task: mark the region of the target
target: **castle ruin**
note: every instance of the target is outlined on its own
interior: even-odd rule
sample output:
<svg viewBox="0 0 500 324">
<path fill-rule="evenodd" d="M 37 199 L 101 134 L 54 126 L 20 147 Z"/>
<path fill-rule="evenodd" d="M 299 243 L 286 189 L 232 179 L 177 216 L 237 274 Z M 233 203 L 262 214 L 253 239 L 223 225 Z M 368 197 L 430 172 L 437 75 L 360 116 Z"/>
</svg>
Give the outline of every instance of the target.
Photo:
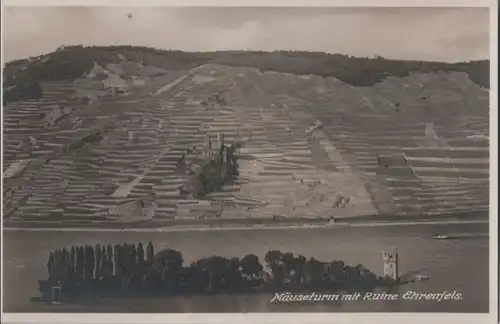
<svg viewBox="0 0 500 324">
<path fill-rule="evenodd" d="M 222 188 L 225 182 L 233 176 L 237 174 L 237 161 L 239 154 L 239 150 L 236 144 L 226 145 L 224 137 L 224 134 L 217 134 L 216 138 L 207 134 L 202 150 L 195 149 L 186 151 L 178 162 L 178 170 L 183 173 L 190 175 L 187 183 L 182 186 L 182 192 L 191 194 L 194 197 L 199 197 Z"/>
</svg>

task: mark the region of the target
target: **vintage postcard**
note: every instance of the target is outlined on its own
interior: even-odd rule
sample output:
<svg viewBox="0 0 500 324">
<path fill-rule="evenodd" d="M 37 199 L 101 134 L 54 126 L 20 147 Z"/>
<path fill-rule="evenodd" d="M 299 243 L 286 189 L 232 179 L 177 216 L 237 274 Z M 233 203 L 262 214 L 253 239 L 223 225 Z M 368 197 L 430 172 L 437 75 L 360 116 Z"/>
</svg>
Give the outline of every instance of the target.
<svg viewBox="0 0 500 324">
<path fill-rule="evenodd" d="M 372 7 L 366 2 L 286 6 L 279 4 L 233 6 L 199 3 L 195 5 L 114 2 L 115 6 L 100 6 L 95 2 L 76 6 L 8 1 L 3 10 L 2 127 L 2 319 L 7 322 L 152 322 L 175 323 L 276 322 L 303 323 L 402 322 L 426 318 L 457 323 L 494 323 L 498 308 L 497 253 L 497 199 L 497 76 L 496 5 L 492 2 L 447 2 L 407 7 L 390 4 Z"/>
</svg>

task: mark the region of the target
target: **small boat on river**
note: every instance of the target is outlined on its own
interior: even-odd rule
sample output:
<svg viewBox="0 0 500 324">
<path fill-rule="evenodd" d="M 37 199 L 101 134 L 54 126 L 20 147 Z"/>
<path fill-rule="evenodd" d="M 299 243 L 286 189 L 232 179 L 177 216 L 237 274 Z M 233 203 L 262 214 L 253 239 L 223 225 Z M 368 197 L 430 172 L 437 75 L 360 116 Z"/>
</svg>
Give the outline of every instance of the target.
<svg viewBox="0 0 500 324">
<path fill-rule="evenodd" d="M 444 240 L 445 239 L 472 239 L 487 238 L 489 237 L 488 233 L 464 233 L 450 234 L 444 235 L 439 233 L 435 233 L 437 234 L 432 235 L 432 239 Z"/>
<path fill-rule="evenodd" d="M 431 236 L 433 237 L 431 238 L 435 239 L 444 240 L 442 239 L 447 239 L 450 238 L 446 235 L 442 235 L 438 233 L 435 234 Z"/>
</svg>

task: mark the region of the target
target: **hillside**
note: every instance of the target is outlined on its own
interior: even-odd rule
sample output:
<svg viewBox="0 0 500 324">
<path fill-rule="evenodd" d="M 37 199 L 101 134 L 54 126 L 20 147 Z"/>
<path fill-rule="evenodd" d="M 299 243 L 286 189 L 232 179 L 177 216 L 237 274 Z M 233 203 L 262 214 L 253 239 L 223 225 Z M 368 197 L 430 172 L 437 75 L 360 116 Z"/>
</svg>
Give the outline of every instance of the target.
<svg viewBox="0 0 500 324">
<path fill-rule="evenodd" d="M 81 77 L 92 69 L 95 63 L 103 66 L 107 64 L 118 64 L 123 61 L 138 62 L 146 66 L 154 66 L 169 70 L 189 69 L 204 64 L 213 63 L 225 65 L 253 67 L 263 71 L 272 71 L 286 73 L 307 75 L 311 74 L 326 77 L 334 77 L 353 86 L 372 86 L 390 76 L 407 77 L 410 72 L 430 73 L 441 72 L 465 72 L 473 82 L 485 88 L 489 88 L 489 61 L 476 61 L 450 64 L 433 62 L 405 61 L 388 60 L 379 57 L 375 59 L 350 57 L 345 55 L 308 52 L 291 52 L 287 51 L 265 52 L 237 51 L 201 52 L 189 52 L 158 50 L 153 48 L 125 46 L 97 47 L 69 46 L 61 48 L 54 52 L 34 58 L 14 61 L 7 63 L 4 69 L 4 88 L 6 101 L 15 101 L 24 97 L 13 90 L 5 90 L 10 88 L 15 89 L 19 85 L 23 85 L 23 89 L 36 82 L 72 80 Z M 25 98 L 37 98 L 29 89 L 20 91 L 25 93 Z"/>
<path fill-rule="evenodd" d="M 181 224 L 218 224 L 226 222 L 266 223 L 294 220 L 298 223 L 365 216 L 382 219 L 389 215 L 399 219 L 419 219 L 464 214 L 473 217 L 489 209 L 489 98 L 487 61 L 451 64 L 351 58 L 340 55 L 280 52 L 267 53 L 241 52 L 188 53 L 129 47 L 70 47 L 38 58 L 12 62 L 5 69 L 5 88 L 20 87 L 4 108 L 4 222 L 4 226 L 162 226 Z M 238 179 L 202 200 L 183 197 L 180 190 L 185 179 L 175 170 L 186 150 L 206 144 L 206 135 L 216 136 L 221 133 L 228 142 L 242 143 Z M 31 89 L 30 96 L 22 96 L 20 89 Z"/>
</svg>

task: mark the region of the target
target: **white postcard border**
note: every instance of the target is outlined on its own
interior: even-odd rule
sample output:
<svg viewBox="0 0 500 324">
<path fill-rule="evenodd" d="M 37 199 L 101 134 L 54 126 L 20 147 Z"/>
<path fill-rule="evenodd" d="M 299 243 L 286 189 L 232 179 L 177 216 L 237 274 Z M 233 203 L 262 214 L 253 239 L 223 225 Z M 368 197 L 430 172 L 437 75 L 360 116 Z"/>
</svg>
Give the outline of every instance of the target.
<svg viewBox="0 0 500 324">
<path fill-rule="evenodd" d="M 2 6 L 131 6 L 193 6 L 284 7 L 299 7 L 303 6 L 316 7 L 430 7 L 490 7 L 490 13 L 490 250 L 490 314 L 418 313 L 236 313 L 207 314 L 197 313 L 173 314 L 88 314 L 8 313 L 2 313 L 2 323 L 166 323 L 277 323 L 281 322 L 294 323 L 334 323 L 338 324 L 349 323 L 407 323 L 407 324 L 436 321 L 443 323 L 465 324 L 474 323 L 496 323 L 498 319 L 498 243 L 498 168 L 498 38 L 497 2 L 493 0 L 324 0 L 289 0 L 285 1 L 255 0 L 106 0 L 2 0 Z M 1 300 L 7 297 L 1 291 Z M 3 126 L 3 110 L 0 118 Z M 3 283 L 3 266 L 1 276 Z"/>
</svg>

